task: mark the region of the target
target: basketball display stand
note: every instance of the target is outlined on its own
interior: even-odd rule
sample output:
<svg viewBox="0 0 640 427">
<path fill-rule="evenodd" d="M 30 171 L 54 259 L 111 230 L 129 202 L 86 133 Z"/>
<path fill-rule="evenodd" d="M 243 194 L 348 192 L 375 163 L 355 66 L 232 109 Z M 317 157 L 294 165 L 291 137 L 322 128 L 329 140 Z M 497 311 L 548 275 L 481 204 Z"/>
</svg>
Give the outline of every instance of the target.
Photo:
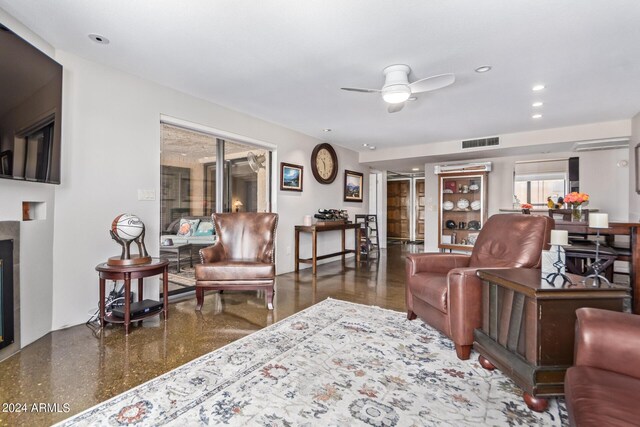
<svg viewBox="0 0 640 427">
<path fill-rule="evenodd" d="M 107 265 L 114 266 L 129 266 L 145 264 L 151 262 L 152 258 L 148 254 L 144 241 L 145 232 L 145 228 L 144 224 L 137 216 L 128 214 L 120 214 L 113 221 L 109 232 L 113 240 L 122 247 L 121 255 L 110 257 L 107 261 Z M 138 254 L 131 255 L 130 246 L 133 241 L 138 245 Z"/>
</svg>

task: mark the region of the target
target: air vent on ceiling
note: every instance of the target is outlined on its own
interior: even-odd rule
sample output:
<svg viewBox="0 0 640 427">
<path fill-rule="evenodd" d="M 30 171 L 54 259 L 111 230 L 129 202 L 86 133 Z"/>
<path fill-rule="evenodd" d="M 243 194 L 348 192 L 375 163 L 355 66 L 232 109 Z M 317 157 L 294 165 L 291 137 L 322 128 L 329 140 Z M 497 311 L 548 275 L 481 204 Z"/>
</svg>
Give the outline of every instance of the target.
<svg viewBox="0 0 640 427">
<path fill-rule="evenodd" d="M 488 138 L 485 138 L 469 140 L 462 141 L 462 149 L 477 148 L 492 146 L 496 146 L 499 145 L 499 137 L 492 137 Z"/>
</svg>

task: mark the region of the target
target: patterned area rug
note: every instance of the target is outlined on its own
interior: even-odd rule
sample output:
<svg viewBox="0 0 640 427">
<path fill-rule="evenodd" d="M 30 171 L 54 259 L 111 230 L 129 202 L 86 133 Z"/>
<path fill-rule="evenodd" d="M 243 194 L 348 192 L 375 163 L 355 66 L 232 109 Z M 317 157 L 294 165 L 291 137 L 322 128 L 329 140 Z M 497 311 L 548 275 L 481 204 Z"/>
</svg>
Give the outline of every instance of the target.
<svg viewBox="0 0 640 427">
<path fill-rule="evenodd" d="M 449 340 L 419 320 L 408 322 L 403 313 L 336 300 L 329 299 L 180 367 L 58 424 L 63 426 L 164 425 L 244 425 L 289 426 L 295 425 L 450 426 L 555 426 L 568 425 L 564 403 L 551 399 L 548 411 L 541 414 L 530 411 L 522 401 L 520 388 L 496 370 L 490 373 L 479 366 L 475 352 L 469 361 L 458 360 Z"/>
</svg>

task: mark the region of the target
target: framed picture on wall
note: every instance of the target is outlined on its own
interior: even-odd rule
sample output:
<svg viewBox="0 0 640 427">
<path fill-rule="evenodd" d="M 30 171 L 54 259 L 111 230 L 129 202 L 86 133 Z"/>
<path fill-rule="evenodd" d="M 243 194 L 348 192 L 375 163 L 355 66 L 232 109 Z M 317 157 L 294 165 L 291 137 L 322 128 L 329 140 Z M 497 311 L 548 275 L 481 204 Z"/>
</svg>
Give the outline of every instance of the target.
<svg viewBox="0 0 640 427">
<path fill-rule="evenodd" d="M 282 162 L 281 161 L 280 186 L 280 190 L 287 191 L 294 191 L 303 192 L 303 166 Z"/>
<path fill-rule="evenodd" d="M 344 185 L 344 201 L 357 202 L 363 202 L 363 174 L 359 172 L 345 170 Z"/>
</svg>

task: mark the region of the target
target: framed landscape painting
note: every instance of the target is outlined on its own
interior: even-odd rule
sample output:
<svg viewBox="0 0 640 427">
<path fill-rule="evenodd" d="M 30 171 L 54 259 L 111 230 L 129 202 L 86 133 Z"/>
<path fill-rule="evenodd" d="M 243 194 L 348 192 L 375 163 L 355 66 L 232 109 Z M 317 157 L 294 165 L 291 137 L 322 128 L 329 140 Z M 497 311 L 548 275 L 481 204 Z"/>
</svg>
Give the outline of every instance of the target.
<svg viewBox="0 0 640 427">
<path fill-rule="evenodd" d="M 363 202 L 363 174 L 359 172 L 345 170 L 344 195 L 344 201 L 357 202 Z"/>
<path fill-rule="evenodd" d="M 294 191 L 303 192 L 303 166 L 282 162 L 281 161 L 280 189 L 286 191 Z"/>
</svg>

